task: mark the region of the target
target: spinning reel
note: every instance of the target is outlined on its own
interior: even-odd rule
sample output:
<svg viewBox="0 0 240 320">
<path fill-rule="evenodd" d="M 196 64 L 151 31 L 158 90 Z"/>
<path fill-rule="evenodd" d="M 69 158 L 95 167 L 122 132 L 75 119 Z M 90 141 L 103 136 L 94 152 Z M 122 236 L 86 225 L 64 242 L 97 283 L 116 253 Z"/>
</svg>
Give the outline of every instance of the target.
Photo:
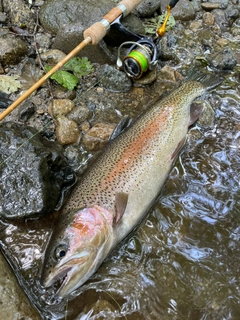
<svg viewBox="0 0 240 320">
<path fill-rule="evenodd" d="M 156 36 L 153 38 L 149 37 L 139 34 L 133 32 L 127 29 L 122 25 L 120 20 L 122 16 L 119 17 L 111 23 L 111 28 L 119 31 L 124 37 L 126 41 L 121 44 L 118 49 L 117 67 L 122 69 L 126 73 L 128 77 L 135 79 L 140 78 L 146 71 L 151 70 L 155 67 L 159 59 L 160 55 L 160 37 L 164 35 L 166 31 L 167 22 L 170 16 L 170 11 L 176 4 L 180 0 L 171 0 L 167 8 L 167 12 L 164 20 L 160 28 L 156 30 Z M 131 47 L 126 51 L 124 59 L 120 59 L 121 49 L 125 46 Z"/>
<path fill-rule="evenodd" d="M 111 28 L 120 31 L 126 41 L 121 44 L 118 49 L 117 67 L 122 69 L 126 73 L 128 77 L 135 79 L 139 78 L 148 70 L 152 70 L 157 63 L 159 58 L 160 52 L 160 47 L 159 36 L 153 39 L 149 37 L 135 33 L 127 29 L 122 25 L 120 21 L 121 17 L 119 17 L 111 24 Z M 128 48 L 123 59 L 120 58 L 122 47 L 128 47 Z"/>
</svg>

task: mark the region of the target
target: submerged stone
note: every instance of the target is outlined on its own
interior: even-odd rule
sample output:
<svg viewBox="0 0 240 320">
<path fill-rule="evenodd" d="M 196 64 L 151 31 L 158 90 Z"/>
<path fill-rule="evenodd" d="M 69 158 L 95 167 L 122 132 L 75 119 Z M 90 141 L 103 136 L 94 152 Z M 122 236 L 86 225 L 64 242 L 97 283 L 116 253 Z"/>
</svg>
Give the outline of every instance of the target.
<svg viewBox="0 0 240 320">
<path fill-rule="evenodd" d="M 69 184 L 73 183 L 75 179 L 74 175 L 62 153 L 62 148 L 54 142 L 51 142 L 41 137 L 34 128 L 19 125 L 11 122 L 0 124 L 0 196 L 1 200 L 0 205 L 0 216 L 7 218 L 20 218 L 46 214 L 52 212 L 61 198 L 61 190 Z"/>
</svg>

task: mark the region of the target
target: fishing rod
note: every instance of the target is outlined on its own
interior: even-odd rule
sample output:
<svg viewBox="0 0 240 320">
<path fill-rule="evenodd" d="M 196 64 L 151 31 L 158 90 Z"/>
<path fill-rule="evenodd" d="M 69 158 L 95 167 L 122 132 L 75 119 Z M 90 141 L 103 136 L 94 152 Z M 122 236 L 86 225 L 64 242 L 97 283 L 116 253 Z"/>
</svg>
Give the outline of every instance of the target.
<svg viewBox="0 0 240 320">
<path fill-rule="evenodd" d="M 122 0 L 117 6 L 110 10 L 100 21 L 95 23 L 83 32 L 83 36 L 84 40 L 59 62 L 29 89 L 16 100 L 5 110 L 0 115 L 0 121 L 2 120 L 37 89 L 50 77 L 86 46 L 89 44 L 95 45 L 99 43 L 101 39 L 105 36 L 110 29 L 115 27 L 125 34 L 130 35 L 134 40 L 124 59 L 123 68 L 128 76 L 134 78 L 138 78 L 146 71 L 153 68 L 157 63 L 159 55 L 159 36 L 163 36 L 165 34 L 167 21 L 170 15 L 170 11 L 176 4 L 180 0 L 171 0 L 167 8 L 167 13 L 162 26 L 157 31 L 158 36 L 153 40 L 142 35 L 136 34 L 124 28 L 120 21 L 121 18 L 126 16 L 142 2 L 142 0 Z M 118 56 L 117 66 L 121 68 L 122 64 L 120 58 Z"/>
<path fill-rule="evenodd" d="M 11 112 L 37 89 L 50 77 L 58 70 L 63 66 L 72 58 L 83 49 L 86 45 L 90 44 L 95 45 L 99 43 L 99 42 L 106 34 L 110 29 L 110 25 L 115 19 L 121 15 L 126 16 L 143 1 L 141 0 L 122 0 L 117 6 L 112 9 L 103 17 L 101 21 L 95 23 L 87 29 L 83 33 L 84 40 L 67 55 L 60 61 L 48 72 L 30 88 L 21 96 L 16 100 L 4 111 L 0 115 L 0 121 L 2 120 Z"/>
</svg>

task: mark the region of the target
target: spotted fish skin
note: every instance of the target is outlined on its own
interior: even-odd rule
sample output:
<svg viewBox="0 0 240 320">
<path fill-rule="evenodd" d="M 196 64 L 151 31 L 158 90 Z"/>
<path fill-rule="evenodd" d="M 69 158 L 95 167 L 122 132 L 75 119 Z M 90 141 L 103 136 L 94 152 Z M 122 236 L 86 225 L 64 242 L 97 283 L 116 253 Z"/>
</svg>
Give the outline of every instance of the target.
<svg viewBox="0 0 240 320">
<path fill-rule="evenodd" d="M 180 87 L 158 102 L 153 105 L 143 114 L 123 133 L 110 142 L 103 152 L 87 171 L 82 176 L 62 210 L 59 222 L 48 246 L 46 256 L 43 273 L 43 283 L 47 286 L 51 285 L 63 272 L 63 265 L 66 258 L 68 268 L 65 270 L 68 275 L 60 290 L 59 294 L 64 296 L 69 294 L 91 276 L 113 248 L 141 221 L 159 193 L 185 140 L 189 125 L 196 121 L 201 112 L 200 108 L 191 112 L 191 105 L 194 99 L 203 94 L 206 90 L 219 84 L 221 80 L 215 76 L 206 75 L 199 72 L 193 72 Z M 93 213 L 96 208 L 105 223 L 97 224 L 98 235 L 94 234 L 93 241 L 98 243 L 98 250 L 101 254 L 92 253 L 91 239 L 85 240 L 91 237 L 89 233 L 84 241 L 79 240 L 79 245 L 74 241 L 74 251 L 69 244 L 69 238 L 74 239 L 76 232 L 70 234 L 69 227 L 88 207 Z M 81 256 L 81 252 L 88 252 L 88 258 L 91 262 L 91 268 L 82 272 L 80 260 L 78 267 L 73 278 L 68 271 L 71 266 L 71 256 Z M 59 259 L 54 258 L 57 246 L 65 243 L 67 249 L 65 253 L 66 257 Z M 104 232 L 108 237 L 100 237 Z"/>
</svg>

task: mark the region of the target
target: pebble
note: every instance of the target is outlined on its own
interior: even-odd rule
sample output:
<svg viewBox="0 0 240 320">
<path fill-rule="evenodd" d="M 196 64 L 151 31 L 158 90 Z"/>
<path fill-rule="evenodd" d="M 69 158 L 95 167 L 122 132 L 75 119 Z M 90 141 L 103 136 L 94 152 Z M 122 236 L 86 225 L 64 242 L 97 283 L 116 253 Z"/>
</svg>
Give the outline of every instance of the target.
<svg viewBox="0 0 240 320">
<path fill-rule="evenodd" d="M 7 15 L 5 13 L 1 12 L 0 13 L 0 23 L 5 23 L 7 19 Z"/>
<path fill-rule="evenodd" d="M 216 42 L 219 46 L 223 47 L 228 45 L 229 41 L 227 39 L 223 38 L 219 38 Z"/>
<path fill-rule="evenodd" d="M 215 20 L 213 14 L 209 12 L 205 12 L 203 15 L 202 20 L 203 18 L 203 23 L 210 26 L 213 25 L 214 25 Z"/>
<path fill-rule="evenodd" d="M 48 113 L 54 117 L 58 117 L 60 115 L 65 115 L 69 113 L 74 107 L 75 105 L 73 101 L 69 99 L 54 99 L 50 104 L 48 107 Z"/>
<path fill-rule="evenodd" d="M 116 125 L 107 123 L 98 123 L 92 127 L 83 137 L 82 141 L 85 148 L 89 151 L 97 151 L 102 149 L 107 143 Z"/>
<path fill-rule="evenodd" d="M 41 54 L 40 56 L 42 61 L 47 63 L 53 65 L 57 64 L 59 61 L 63 59 L 66 55 L 65 53 L 57 49 L 53 49 L 51 50 L 50 50 Z"/>
<path fill-rule="evenodd" d="M 77 123 L 70 119 L 62 115 L 61 115 L 57 117 L 56 124 L 56 135 L 58 142 L 62 145 L 67 145 L 76 143 L 79 139 L 80 135 L 80 131 L 79 131 Z"/>
<path fill-rule="evenodd" d="M 53 89 L 53 95 L 55 99 L 68 99 L 72 100 L 76 98 L 76 92 L 75 90 L 71 90 L 65 89 L 65 88 L 61 86 L 58 86 Z"/>
<path fill-rule="evenodd" d="M 51 44 L 51 36 L 49 34 L 45 33 L 37 33 L 36 36 L 36 43 L 37 43 L 39 47 L 38 48 L 40 55 L 43 52 L 47 51 L 50 48 Z"/>
<path fill-rule="evenodd" d="M 220 4 L 218 3 L 205 2 L 201 3 L 202 8 L 205 10 L 212 10 L 220 8 Z"/>
<path fill-rule="evenodd" d="M 189 27 L 191 31 L 196 32 L 200 29 L 202 28 L 202 22 L 200 21 L 194 21 L 190 23 Z"/>
</svg>

